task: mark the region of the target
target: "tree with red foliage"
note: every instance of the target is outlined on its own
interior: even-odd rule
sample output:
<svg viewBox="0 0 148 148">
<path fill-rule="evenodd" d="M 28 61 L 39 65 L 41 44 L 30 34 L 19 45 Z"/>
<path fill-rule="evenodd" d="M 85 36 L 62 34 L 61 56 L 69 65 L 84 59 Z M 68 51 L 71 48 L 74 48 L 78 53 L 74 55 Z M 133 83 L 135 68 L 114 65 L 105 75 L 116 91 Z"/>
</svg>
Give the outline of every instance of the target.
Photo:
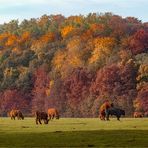
<svg viewBox="0 0 148 148">
<path fill-rule="evenodd" d="M 48 104 L 49 108 L 57 108 L 61 116 L 67 116 L 67 114 L 68 110 L 67 105 L 66 90 L 64 85 L 64 81 L 62 79 L 58 78 L 53 82 L 53 83 L 50 89 L 50 92 L 48 96 L 48 101 L 49 99 Z"/>
<path fill-rule="evenodd" d="M 32 111 L 33 113 L 38 110 L 46 111 L 48 108 L 48 97 L 46 91 L 49 87 L 49 85 L 50 81 L 49 76 L 46 70 L 46 66 L 42 66 L 40 67 L 35 71 L 34 75 L 35 79 L 33 91 L 32 109 Z"/>
<path fill-rule="evenodd" d="M 129 107 L 131 110 L 128 109 L 127 114 L 129 114 L 132 112 L 133 108 L 131 107 L 133 103 L 133 100 L 136 95 L 136 71 L 134 67 L 131 66 L 133 65 L 120 66 L 114 64 L 114 65 L 104 67 L 104 68 L 99 70 L 97 73 L 95 81 L 93 82 L 91 87 L 91 91 L 95 96 L 98 100 L 97 102 L 97 106 L 95 104 L 94 110 L 95 110 L 97 109 L 95 108 L 100 106 L 102 102 L 106 99 L 108 99 L 116 104 L 116 105 L 121 106 L 126 109 L 127 108 Z"/>
<path fill-rule="evenodd" d="M 133 54 L 136 54 L 134 55 L 139 54 L 144 52 L 148 52 L 148 31 L 146 30 L 141 29 L 137 31 L 134 35 L 130 37 L 130 40 L 129 47 Z"/>
<path fill-rule="evenodd" d="M 71 75 L 65 79 L 64 83 L 66 90 L 67 104 L 69 109 L 71 109 L 71 116 L 77 117 L 82 115 L 81 110 L 83 108 L 79 107 L 81 106 L 81 102 L 89 95 L 89 90 L 91 83 L 93 75 L 92 73 L 88 72 L 88 70 L 86 69 L 80 68 L 76 68 L 78 69 L 74 69 Z"/>
<path fill-rule="evenodd" d="M 134 100 L 134 103 L 135 111 L 139 111 L 145 113 L 143 114 L 148 113 L 148 83 L 145 83 L 138 92 L 137 98 Z"/>
<path fill-rule="evenodd" d="M 25 113 L 29 113 L 30 112 L 31 104 L 31 97 L 26 94 L 24 94 L 20 91 L 15 89 L 13 90 L 5 90 L 1 96 L 0 112 L 5 116 L 11 109 L 19 109 L 23 112 Z"/>
</svg>

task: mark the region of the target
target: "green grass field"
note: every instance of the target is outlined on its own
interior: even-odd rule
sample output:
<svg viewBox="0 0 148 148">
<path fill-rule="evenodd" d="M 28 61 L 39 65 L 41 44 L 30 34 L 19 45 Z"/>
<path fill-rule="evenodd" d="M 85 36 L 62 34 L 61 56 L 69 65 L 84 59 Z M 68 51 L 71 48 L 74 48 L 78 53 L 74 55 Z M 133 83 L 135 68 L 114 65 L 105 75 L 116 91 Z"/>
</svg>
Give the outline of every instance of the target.
<svg viewBox="0 0 148 148">
<path fill-rule="evenodd" d="M 101 121 L 96 118 L 62 118 L 59 120 L 50 121 L 48 125 L 35 125 L 35 118 L 25 118 L 25 120 L 12 120 L 9 118 L 0 118 L 0 147 L 25 147 L 29 148 L 30 147 L 138 147 L 140 148 L 144 147 L 148 147 L 148 118 L 137 119 L 129 118 L 122 118 L 121 121 L 118 121 L 114 118 L 111 119 L 111 121 Z"/>
</svg>

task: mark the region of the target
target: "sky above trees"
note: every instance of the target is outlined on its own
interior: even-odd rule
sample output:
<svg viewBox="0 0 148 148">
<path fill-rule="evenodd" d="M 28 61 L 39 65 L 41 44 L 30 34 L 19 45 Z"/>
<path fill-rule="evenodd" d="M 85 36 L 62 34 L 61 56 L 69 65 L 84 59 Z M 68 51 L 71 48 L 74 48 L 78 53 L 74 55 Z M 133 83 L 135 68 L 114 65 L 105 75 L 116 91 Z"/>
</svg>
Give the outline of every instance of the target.
<svg viewBox="0 0 148 148">
<path fill-rule="evenodd" d="M 136 17 L 144 22 L 148 22 L 148 15 L 147 17 L 148 11 L 147 7 L 148 5 L 148 0 L 0 0 L 0 23 L 8 22 L 13 19 L 19 19 L 19 21 L 23 20 L 24 18 L 27 19 L 34 17 L 32 18 L 37 18 L 44 14 L 62 14 L 66 16 L 83 14 L 81 15 L 84 15 L 90 13 L 97 12 L 95 13 L 108 12 L 112 12 L 112 13 L 120 15 L 124 17 L 128 16 L 132 16 Z"/>
</svg>

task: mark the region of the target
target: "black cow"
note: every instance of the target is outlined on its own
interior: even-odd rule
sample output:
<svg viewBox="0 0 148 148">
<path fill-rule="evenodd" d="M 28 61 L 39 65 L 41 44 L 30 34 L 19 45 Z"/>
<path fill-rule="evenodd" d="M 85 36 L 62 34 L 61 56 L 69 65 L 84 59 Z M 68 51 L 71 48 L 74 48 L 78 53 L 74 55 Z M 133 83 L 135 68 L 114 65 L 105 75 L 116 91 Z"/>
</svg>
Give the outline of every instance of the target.
<svg viewBox="0 0 148 148">
<path fill-rule="evenodd" d="M 120 120 L 121 115 L 124 115 L 125 117 L 125 111 L 121 109 L 117 108 L 109 108 L 108 111 L 108 117 L 109 119 L 109 115 L 115 115 L 117 118 L 117 120 Z"/>
<path fill-rule="evenodd" d="M 48 124 L 48 120 L 49 122 L 48 118 L 48 114 L 45 112 L 36 111 L 35 113 L 36 119 L 36 123 L 37 125 L 39 121 L 40 124 L 42 124 L 41 122 L 43 119 L 44 123 L 44 124 Z"/>
</svg>

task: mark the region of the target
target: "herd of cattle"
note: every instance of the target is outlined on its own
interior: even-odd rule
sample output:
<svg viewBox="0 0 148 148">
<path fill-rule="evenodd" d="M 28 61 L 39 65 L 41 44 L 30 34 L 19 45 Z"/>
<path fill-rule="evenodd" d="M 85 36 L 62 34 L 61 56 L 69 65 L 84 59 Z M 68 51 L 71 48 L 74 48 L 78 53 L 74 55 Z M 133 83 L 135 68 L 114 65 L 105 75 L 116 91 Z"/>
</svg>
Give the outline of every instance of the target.
<svg viewBox="0 0 148 148">
<path fill-rule="evenodd" d="M 57 109 L 53 108 L 49 108 L 47 113 L 45 112 L 36 111 L 35 114 L 35 118 L 36 124 L 42 124 L 42 120 L 44 123 L 44 124 L 48 124 L 49 121 L 55 118 L 55 119 L 59 119 L 60 115 L 59 117 L 59 111 L 58 113 Z M 108 116 L 112 115 L 110 116 L 115 115 L 117 118 L 117 120 L 120 120 L 121 115 L 125 115 L 125 111 L 121 109 L 117 108 L 111 108 L 109 109 L 108 110 Z M 12 120 L 15 120 L 16 117 L 18 120 L 24 120 L 24 116 L 22 112 L 20 110 L 16 109 L 12 109 L 9 113 L 10 116 Z M 143 114 L 139 112 L 134 112 L 134 117 L 137 118 L 143 117 Z M 102 120 L 105 120 L 105 112 L 103 116 L 101 115 L 103 114 L 99 114 L 99 118 Z"/>
<path fill-rule="evenodd" d="M 55 119 L 53 118 L 59 119 L 59 114 L 57 110 L 58 109 L 53 108 L 49 108 L 47 113 L 45 112 L 36 111 L 35 114 L 36 120 L 36 124 L 40 123 L 41 124 L 42 124 L 41 120 L 42 122 L 43 120 L 44 124 L 48 124 L 49 120 Z M 15 120 L 16 117 L 18 120 L 24 120 L 24 116 L 20 110 L 16 109 L 12 109 L 9 114 L 12 120 Z"/>
</svg>

